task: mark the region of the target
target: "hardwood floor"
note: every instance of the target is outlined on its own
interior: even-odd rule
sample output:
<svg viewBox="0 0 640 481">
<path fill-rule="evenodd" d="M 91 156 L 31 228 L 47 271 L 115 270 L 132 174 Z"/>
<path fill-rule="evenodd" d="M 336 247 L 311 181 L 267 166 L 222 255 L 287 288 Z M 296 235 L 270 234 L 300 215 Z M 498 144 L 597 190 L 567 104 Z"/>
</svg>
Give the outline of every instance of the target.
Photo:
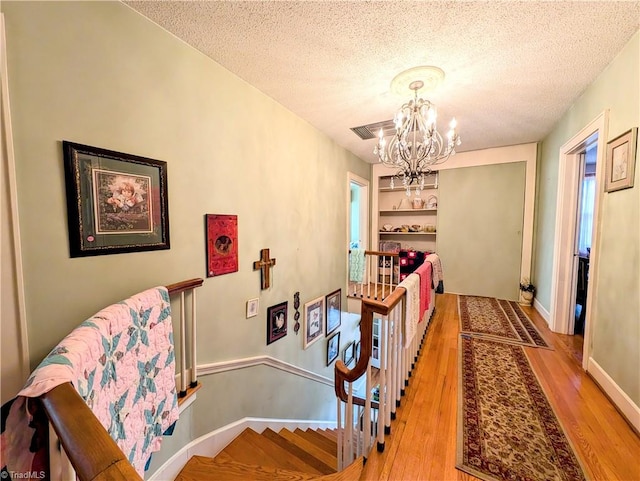
<svg viewBox="0 0 640 481">
<path fill-rule="evenodd" d="M 458 389 L 458 344 L 459 322 L 457 307 L 457 296 L 449 294 L 436 295 L 436 313 L 433 318 L 418 361 L 392 427 L 392 434 L 386 438 L 384 454 L 373 451 L 365 466 L 361 480 L 400 480 L 415 481 L 458 480 L 462 481 L 478 479 L 455 468 Z M 584 468 L 587 479 L 607 481 L 640 481 L 640 439 L 590 377 L 581 369 L 581 343 L 574 342 L 573 336 L 563 336 L 552 333 L 544 321 L 533 308 L 523 308 L 554 349 L 525 348 L 531 363 Z"/>
</svg>

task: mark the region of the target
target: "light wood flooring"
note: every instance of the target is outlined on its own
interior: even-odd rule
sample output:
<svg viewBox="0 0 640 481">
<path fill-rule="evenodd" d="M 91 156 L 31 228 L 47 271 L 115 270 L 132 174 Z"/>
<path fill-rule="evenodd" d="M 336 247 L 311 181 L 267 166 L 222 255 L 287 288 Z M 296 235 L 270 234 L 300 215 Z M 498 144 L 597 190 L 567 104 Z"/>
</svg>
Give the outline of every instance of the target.
<svg viewBox="0 0 640 481">
<path fill-rule="evenodd" d="M 456 428 L 458 385 L 458 344 L 459 322 L 457 310 L 457 296 L 449 294 L 436 295 L 436 312 L 432 321 L 419 359 L 392 427 L 392 434 L 386 437 L 385 451 L 381 454 L 374 450 L 366 464 L 360 480 L 405 480 L 409 481 L 472 480 L 476 478 L 456 469 Z M 587 479 L 603 481 L 640 481 L 640 439 L 591 378 L 581 368 L 581 340 L 571 336 L 554 334 L 534 309 L 525 307 L 526 312 L 554 349 L 525 348 L 534 370 L 585 469 Z"/>
</svg>

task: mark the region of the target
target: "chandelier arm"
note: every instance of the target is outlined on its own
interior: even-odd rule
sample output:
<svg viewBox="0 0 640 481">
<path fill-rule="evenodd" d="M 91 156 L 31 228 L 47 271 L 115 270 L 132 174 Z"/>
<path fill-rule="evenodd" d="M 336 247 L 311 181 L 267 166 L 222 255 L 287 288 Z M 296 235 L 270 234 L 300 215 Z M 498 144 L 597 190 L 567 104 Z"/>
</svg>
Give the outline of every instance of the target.
<svg viewBox="0 0 640 481">
<path fill-rule="evenodd" d="M 416 195 L 420 193 L 425 187 L 425 174 L 432 173 L 431 166 L 441 164 L 454 154 L 456 145 L 460 145 L 460 138 L 455 129 L 457 123 L 453 119 L 450 125 L 451 129 L 447 135 L 446 142 L 438 131 L 436 126 L 437 112 L 436 107 L 429 101 L 418 97 L 418 92 L 425 84 L 420 80 L 414 80 L 408 87 L 414 91 L 414 98 L 403 104 L 398 111 L 394 120 L 395 126 L 395 134 L 385 141 L 381 129 L 379 141 L 374 151 L 379 156 L 379 161 L 385 165 L 396 169 L 394 178 L 402 179 L 402 183 L 406 189 L 407 195 L 411 195 L 411 185 L 415 184 Z"/>
</svg>

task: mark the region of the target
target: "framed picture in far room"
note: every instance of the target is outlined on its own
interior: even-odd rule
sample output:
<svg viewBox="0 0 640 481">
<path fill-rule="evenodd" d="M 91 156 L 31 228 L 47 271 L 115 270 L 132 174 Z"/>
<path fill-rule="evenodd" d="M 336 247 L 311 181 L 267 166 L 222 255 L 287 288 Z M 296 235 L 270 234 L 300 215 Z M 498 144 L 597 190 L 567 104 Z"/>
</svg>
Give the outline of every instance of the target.
<svg viewBox="0 0 640 481">
<path fill-rule="evenodd" d="M 326 296 L 326 334 L 327 336 L 336 330 L 341 324 L 341 289 L 339 289 Z"/>
<path fill-rule="evenodd" d="M 606 158 L 605 192 L 610 192 L 633 187 L 634 183 L 637 136 L 638 128 L 636 126 L 607 143 Z"/>
<path fill-rule="evenodd" d="M 308 302 L 304 305 L 303 326 L 303 346 L 305 350 L 311 345 L 316 342 L 324 335 L 325 325 L 325 297 L 321 296 Z"/>
<path fill-rule="evenodd" d="M 348 367 L 354 361 L 355 357 L 355 341 L 351 341 L 351 342 L 347 344 L 347 345 L 343 351 L 342 355 L 344 364 Z"/>
<path fill-rule="evenodd" d="M 279 304 L 272 306 L 267 309 L 267 345 L 268 345 L 278 340 L 287 335 L 287 316 L 288 300 Z"/>
<path fill-rule="evenodd" d="M 340 332 L 338 332 L 328 339 L 327 344 L 327 366 L 329 366 L 332 362 L 336 360 L 339 354 L 340 348 Z"/>
</svg>

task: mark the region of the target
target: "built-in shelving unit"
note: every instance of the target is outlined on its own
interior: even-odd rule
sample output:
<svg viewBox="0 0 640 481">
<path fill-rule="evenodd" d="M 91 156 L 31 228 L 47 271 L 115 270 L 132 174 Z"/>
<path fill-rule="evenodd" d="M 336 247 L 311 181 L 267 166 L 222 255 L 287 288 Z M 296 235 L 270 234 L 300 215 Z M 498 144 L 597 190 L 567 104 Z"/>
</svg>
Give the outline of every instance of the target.
<svg viewBox="0 0 640 481">
<path fill-rule="evenodd" d="M 393 241 L 400 242 L 402 249 L 431 250 L 437 250 L 438 179 L 438 172 L 429 174 L 423 190 L 416 195 L 415 185 L 411 190 L 411 195 L 407 197 L 405 188 L 398 179 L 394 179 L 394 187 L 390 187 L 392 176 L 383 171 L 377 173 L 374 179 L 374 197 L 373 208 L 377 215 L 375 220 L 378 241 Z"/>
</svg>

